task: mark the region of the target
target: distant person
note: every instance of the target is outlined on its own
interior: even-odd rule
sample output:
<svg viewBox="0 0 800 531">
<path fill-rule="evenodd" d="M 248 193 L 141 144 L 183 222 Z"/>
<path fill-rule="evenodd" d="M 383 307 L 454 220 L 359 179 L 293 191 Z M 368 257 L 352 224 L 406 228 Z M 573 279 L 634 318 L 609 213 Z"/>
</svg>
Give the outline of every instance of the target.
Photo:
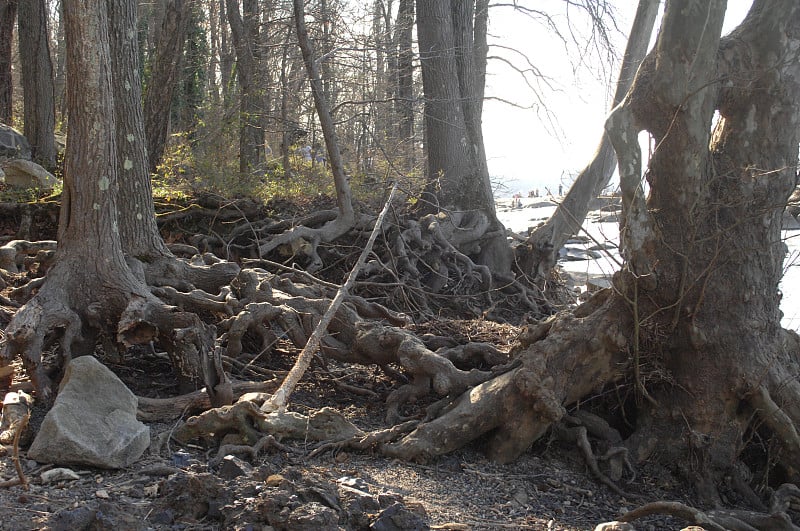
<svg viewBox="0 0 800 531">
<path fill-rule="evenodd" d="M 559 184 L 558 193 L 559 196 L 563 196 L 563 185 L 561 184 Z"/>
</svg>

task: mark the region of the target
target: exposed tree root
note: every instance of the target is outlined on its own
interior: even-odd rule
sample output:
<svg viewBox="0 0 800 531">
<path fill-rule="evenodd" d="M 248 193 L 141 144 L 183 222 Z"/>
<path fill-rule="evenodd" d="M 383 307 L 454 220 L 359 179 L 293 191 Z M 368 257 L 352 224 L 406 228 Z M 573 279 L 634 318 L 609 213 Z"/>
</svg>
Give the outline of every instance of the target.
<svg viewBox="0 0 800 531">
<path fill-rule="evenodd" d="M 27 258 L 34 256 L 43 251 L 55 251 L 57 243 L 56 241 L 46 240 L 32 242 L 25 240 L 13 240 L 0 247 L 0 268 L 12 273 L 18 273 L 25 270 L 25 262 Z"/>
<path fill-rule="evenodd" d="M 338 412 L 330 408 L 323 408 L 313 412 L 307 416 L 292 412 L 263 413 L 253 401 L 243 400 L 231 405 L 209 410 L 189 419 L 178 427 L 173 434 L 174 439 L 183 444 L 196 439 L 218 441 L 226 435 L 232 433 L 238 435 L 243 444 L 253 445 L 265 435 L 272 435 L 279 441 L 284 438 L 318 441 L 342 441 L 363 434 L 361 430 L 347 420 Z"/>
<path fill-rule="evenodd" d="M 605 305 L 583 319 L 576 319 L 566 314 L 548 324 L 548 336 L 529 344 L 523 344 L 516 354 L 522 365 L 475 387 L 457 397 L 433 419 L 424 421 L 411 433 L 396 443 L 384 445 L 381 450 L 388 455 L 409 460 L 423 460 L 452 451 L 485 434 L 489 434 L 488 453 L 491 459 L 501 462 L 511 461 L 523 452 L 551 426 L 566 414 L 564 407 L 621 376 L 628 362 L 621 354 L 627 342 L 618 306 L 613 300 L 607 300 Z"/>
<path fill-rule="evenodd" d="M 187 414 L 192 414 L 213 407 L 206 391 L 202 389 L 191 393 L 168 398 L 159 398 L 137 397 L 138 403 L 137 418 L 144 422 L 169 422 Z M 278 381 L 257 382 L 233 381 L 231 385 L 232 397 L 237 399 L 246 393 L 259 392 L 270 392 L 278 386 Z"/>
<path fill-rule="evenodd" d="M 793 524 L 787 512 L 791 506 L 796 509 L 800 508 L 800 488 L 792 484 L 784 484 L 776 490 L 773 495 L 769 513 L 763 513 L 741 510 L 724 510 L 718 509 L 705 512 L 678 502 L 669 502 L 663 501 L 650 503 L 627 513 L 619 519 L 624 522 L 631 522 L 643 517 L 655 514 L 666 514 L 680 518 L 710 530 L 719 531 L 798 531 L 799 527 Z"/>
<path fill-rule="evenodd" d="M 19 394 L 15 399 L 8 396 L 4 399 L 2 415 L 3 419 L 3 434 L 4 440 L 0 441 L 6 444 L 5 438 L 9 435 L 13 434 L 10 443 L 12 446 L 12 457 L 17 475 L 16 479 L 0 482 L 0 488 L 12 487 L 20 484 L 24 490 L 28 491 L 28 482 L 23 470 L 19 457 L 19 450 L 21 442 L 25 441 L 30 435 L 28 428 L 30 417 L 30 398 Z"/>
</svg>

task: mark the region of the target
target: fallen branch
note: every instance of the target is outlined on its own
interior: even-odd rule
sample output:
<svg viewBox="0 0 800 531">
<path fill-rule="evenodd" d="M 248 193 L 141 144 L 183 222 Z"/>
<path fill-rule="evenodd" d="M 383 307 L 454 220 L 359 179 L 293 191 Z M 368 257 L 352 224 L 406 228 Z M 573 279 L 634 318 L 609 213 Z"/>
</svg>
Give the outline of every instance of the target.
<svg viewBox="0 0 800 531">
<path fill-rule="evenodd" d="M 339 290 L 299 355 L 295 364 L 277 391 L 261 407 L 262 411 L 270 412 L 275 411 L 284 412 L 290 395 L 310 365 L 314 355 L 319 348 L 321 340 L 336 312 L 344 301 L 349 291 L 355 282 L 359 272 L 372 248 L 379 232 L 383 221 L 393 200 L 397 187 L 395 183 L 383 208 L 376 221 L 372 232 L 362 252 L 344 284 Z"/>
</svg>

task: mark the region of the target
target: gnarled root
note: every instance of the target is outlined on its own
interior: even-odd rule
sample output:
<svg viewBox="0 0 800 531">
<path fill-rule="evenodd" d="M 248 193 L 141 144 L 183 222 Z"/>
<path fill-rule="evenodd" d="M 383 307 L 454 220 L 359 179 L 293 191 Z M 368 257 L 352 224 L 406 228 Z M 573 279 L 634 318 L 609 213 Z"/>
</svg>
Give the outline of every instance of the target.
<svg viewBox="0 0 800 531">
<path fill-rule="evenodd" d="M 210 410 L 190 418 L 175 430 L 173 437 L 183 444 L 195 439 L 217 439 L 229 433 L 237 433 L 244 443 L 252 445 L 259 441 L 263 435 L 271 435 L 280 440 L 284 438 L 318 441 L 341 441 L 365 435 L 361 430 L 347 420 L 338 412 L 330 408 L 324 408 L 314 411 L 307 416 L 292 412 L 276 413 L 263 413 L 255 403 L 248 400 L 242 400 L 234 404 Z"/>
<path fill-rule="evenodd" d="M 409 460 L 424 459 L 450 452 L 485 434 L 489 434 L 488 455 L 495 461 L 508 462 L 519 456 L 554 423 L 565 415 L 565 407 L 610 382 L 621 377 L 628 363 L 623 352 L 626 340 L 620 329 L 626 325 L 619 320 L 620 311 L 616 303 L 610 301 L 583 319 L 577 319 L 566 313 L 549 322 L 540 339 L 515 352 L 521 366 L 474 387 L 440 410 L 437 417 L 422 423 L 411 433 L 398 442 L 382 446 L 382 451 L 387 455 Z"/>
<path fill-rule="evenodd" d="M 356 325 L 357 332 L 348 361 L 365 364 L 375 364 L 383 366 L 396 362 L 412 375 L 412 382 L 392 392 L 387 399 L 387 422 L 393 422 L 399 418 L 399 408 L 407 401 L 425 396 L 432 390 L 440 396 L 460 394 L 470 387 L 490 379 L 494 373 L 480 370 L 463 371 L 455 367 L 450 360 L 426 348 L 421 339 L 406 331 L 373 323 L 361 322 Z"/>
<path fill-rule="evenodd" d="M 47 400 L 51 392 L 51 383 L 42 366 L 42 350 L 45 337 L 50 333 L 58 329 L 62 329 L 61 342 L 64 364 L 71 359 L 73 342 L 80 337 L 81 318 L 59 298 L 53 297 L 48 294 L 29 301 L 15 316 L 6 330 L 6 344 L 0 356 L 0 366 L 8 366 L 19 354 L 34 387 L 37 397 L 42 400 Z"/>
<path fill-rule="evenodd" d="M 625 522 L 631 522 L 643 517 L 655 514 L 666 514 L 680 518 L 714 531 L 754 531 L 796 531 L 800 528 L 794 525 L 786 511 L 791 507 L 796 509 L 800 507 L 800 488 L 792 484 L 784 484 L 777 489 L 773 495 L 769 514 L 743 510 L 724 510 L 720 509 L 704 512 L 679 502 L 670 502 L 662 501 L 647 504 L 623 515 L 619 520 Z"/>
</svg>

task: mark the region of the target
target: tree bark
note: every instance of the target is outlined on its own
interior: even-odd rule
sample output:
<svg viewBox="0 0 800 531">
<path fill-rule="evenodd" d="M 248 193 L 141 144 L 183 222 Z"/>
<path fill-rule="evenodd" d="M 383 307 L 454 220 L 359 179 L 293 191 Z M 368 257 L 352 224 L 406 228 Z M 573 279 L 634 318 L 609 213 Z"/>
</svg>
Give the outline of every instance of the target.
<svg viewBox="0 0 800 531">
<path fill-rule="evenodd" d="M 16 19 L 18 0 L 0 0 L 0 122 L 11 125 L 13 116 L 13 93 L 12 62 L 13 36 Z"/>
<path fill-rule="evenodd" d="M 24 98 L 24 133 L 32 147 L 32 159 L 47 169 L 52 171 L 55 167 L 56 153 L 54 134 L 55 126 L 55 102 L 53 70 L 48 41 L 49 35 L 47 28 L 47 11 L 45 0 L 31 0 L 20 4 L 18 16 L 19 36 L 19 45 L 21 58 L 22 82 Z"/>
<path fill-rule="evenodd" d="M 155 172 L 163 157 L 169 131 L 171 105 L 181 63 L 180 58 L 186 35 L 189 17 L 188 12 L 191 2 L 184 0 L 166 0 L 163 20 L 157 34 L 155 51 L 151 63 L 150 74 L 144 99 L 145 130 L 147 139 L 148 169 L 151 174 Z"/>
<path fill-rule="evenodd" d="M 264 90 L 261 70 L 259 49 L 260 45 L 259 12 L 256 0 L 243 0 L 243 14 L 239 14 L 239 0 L 227 0 L 227 14 L 236 55 L 236 69 L 240 90 L 240 172 L 242 176 L 262 175 L 265 170 L 264 135 Z"/>
<path fill-rule="evenodd" d="M 126 199 L 125 208 L 119 209 L 119 230 L 125 255 L 150 263 L 154 258 L 172 256 L 163 241 L 157 228 L 148 166 L 147 145 L 144 124 L 137 30 L 137 13 L 135 3 L 125 0 L 108 0 L 110 30 L 115 116 L 120 194 Z"/>
<path fill-rule="evenodd" d="M 738 458 L 751 413 L 771 427 L 783 448 L 782 461 L 791 477 L 797 478 L 800 444 L 795 432 L 800 424 L 800 387 L 785 376 L 798 368 L 797 343 L 781 331 L 778 289 L 785 250 L 780 236 L 782 212 L 797 183 L 798 122 L 800 115 L 800 8 L 794 1 L 769 2 L 757 0 L 742 25 L 724 40 L 719 37 L 726 3 L 713 1 L 700 8 L 676 1 L 665 14 L 656 47 L 643 64 L 624 103 L 613 112 L 606 124 L 619 158 L 625 220 L 621 228 L 623 252 L 631 273 L 620 276 L 620 291 L 637 304 L 644 334 L 667 334 L 654 356 L 669 373 L 675 387 L 650 389 L 653 400 L 642 405 L 640 427 L 631 444 L 641 459 L 652 449 L 648 443 L 656 436 L 667 459 L 692 453 L 697 459 L 692 467 L 684 461 L 686 474 L 700 477 L 701 493 L 712 503 L 718 501 L 714 485 Z M 632 141 L 643 128 L 652 134 L 657 145 L 646 174 L 651 191 L 646 201 L 642 196 L 638 167 L 642 158 Z M 778 418 L 788 425 L 778 428 Z M 714 112 L 721 117 L 714 125 Z"/>
<path fill-rule="evenodd" d="M 472 15 L 471 2 L 453 2 L 449 0 L 418 0 L 416 5 L 418 34 L 425 101 L 425 117 L 429 183 L 427 188 L 439 201 L 440 207 L 461 210 L 478 210 L 494 217 L 494 201 L 485 166 L 485 156 L 482 145 L 482 137 L 478 134 L 480 116 L 475 112 L 476 82 L 472 51 Z"/>
<path fill-rule="evenodd" d="M 397 88 L 396 92 L 397 96 L 396 112 L 399 117 L 398 138 L 401 143 L 405 161 L 404 168 L 408 173 L 415 167 L 414 116 L 413 45 L 412 41 L 414 20 L 414 0 L 399 0 L 397 20 L 395 26 L 398 59 Z"/>
</svg>

